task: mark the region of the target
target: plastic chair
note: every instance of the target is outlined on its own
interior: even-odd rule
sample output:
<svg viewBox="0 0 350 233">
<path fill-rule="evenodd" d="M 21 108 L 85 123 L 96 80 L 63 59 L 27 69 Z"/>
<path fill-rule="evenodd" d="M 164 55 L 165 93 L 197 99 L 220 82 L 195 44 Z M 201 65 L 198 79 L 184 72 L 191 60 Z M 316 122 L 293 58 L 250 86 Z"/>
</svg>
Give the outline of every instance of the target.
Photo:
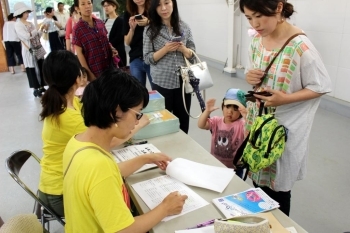
<svg viewBox="0 0 350 233">
<path fill-rule="evenodd" d="M 40 160 L 35 154 L 28 150 L 20 150 L 12 153 L 6 160 L 5 165 L 8 172 L 15 181 L 35 200 L 34 210 L 33 211 L 37 216 L 44 228 L 45 229 L 46 222 L 49 230 L 49 221 L 56 220 L 64 226 L 65 224 L 64 220 L 52 210 L 39 198 L 37 194 L 36 194 L 26 185 L 23 182 L 19 177 L 19 173 L 22 167 L 29 158 L 29 157 L 33 157 L 40 165 Z"/>
</svg>

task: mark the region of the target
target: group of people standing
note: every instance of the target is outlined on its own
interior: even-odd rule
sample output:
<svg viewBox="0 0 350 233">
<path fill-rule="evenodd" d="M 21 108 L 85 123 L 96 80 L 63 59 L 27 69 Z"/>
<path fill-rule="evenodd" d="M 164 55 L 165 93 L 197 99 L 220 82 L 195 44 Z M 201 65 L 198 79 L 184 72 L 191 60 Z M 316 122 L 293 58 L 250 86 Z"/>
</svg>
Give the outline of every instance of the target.
<svg viewBox="0 0 350 233">
<path fill-rule="evenodd" d="M 147 105 L 149 96 L 145 84 L 147 75 L 152 88 L 164 95 L 166 108 L 179 117 L 181 130 L 188 133 L 189 118 L 184 108 L 181 90 L 182 81 L 177 67 L 185 64 L 184 57 L 193 62 L 195 46 L 190 27 L 180 19 L 176 0 L 127 0 L 127 10 L 122 21 L 117 14 L 118 4 L 115 0 L 105 0 L 101 2 L 109 18 L 104 22 L 92 16 L 92 0 L 74 0 L 74 11 L 79 12 L 81 18 L 75 22 L 69 42 L 74 45 L 75 54 L 68 51 L 52 51 L 42 65 L 45 52 L 38 41 L 42 32 L 36 30 L 33 24 L 27 21 L 30 9 L 22 3 L 16 3 L 14 15 L 19 18 L 15 27 L 21 41 L 29 46 L 22 46 L 23 59 L 30 84 L 40 93 L 44 80 L 31 78 L 43 68 L 45 80 L 49 87 L 42 98 L 42 111 L 40 115 L 44 123 L 42 133 L 44 154 L 41 163 L 39 195 L 51 208 L 66 219 L 66 232 L 146 232 L 167 216 L 180 213 L 187 197 L 176 192 L 169 194 L 158 207 L 141 216 L 133 217 L 129 209 L 129 198 L 122 177 L 126 177 L 146 163 L 154 163 L 164 170 L 171 158 L 161 153 L 145 155 L 117 165 L 109 151 L 129 138 L 138 130 L 150 122 L 140 111 Z M 247 82 L 252 85 L 261 84 L 260 89 L 269 91 L 272 95 L 267 97 L 255 95 L 269 107 L 274 109 L 276 118 L 289 129 L 288 140 L 284 154 L 273 166 L 251 175 L 255 185 L 263 188 L 269 195 L 280 203 L 282 211 L 288 215 L 290 210 L 291 189 L 294 183 L 305 176 L 307 147 L 307 138 L 321 95 L 330 91 L 330 79 L 317 51 L 308 38 L 303 35 L 295 37 L 275 61 L 267 79 L 263 71 L 289 37 L 302 31 L 285 21 L 294 13 L 293 6 L 285 0 L 262 1 L 239 0 L 240 8 L 258 34 L 253 38 L 249 51 L 250 65 L 254 69 L 247 69 L 246 76 Z M 208 100 L 206 110 L 198 122 L 198 127 L 213 131 L 212 154 L 220 159 L 220 154 L 215 143 L 219 140 L 224 143 L 219 131 L 232 130 L 231 139 L 235 151 L 246 135 L 244 131 L 245 119 L 253 123 L 260 103 L 245 101 L 241 90 L 230 89 L 226 93 L 221 105 L 223 117 L 207 118 L 216 108 L 214 99 Z M 81 66 L 85 69 L 91 83 L 87 86 L 80 102 L 74 95 L 83 78 Z M 130 45 L 130 75 L 112 67 L 127 65 L 124 44 Z M 184 99 L 189 110 L 191 102 L 191 95 L 187 94 Z M 118 54 L 120 58 L 118 65 L 112 60 Z M 232 161 L 225 159 L 223 163 L 229 167 Z M 181 41 L 173 42 L 172 37 L 181 37 Z M 234 156 L 234 151 L 229 155 Z"/>
</svg>

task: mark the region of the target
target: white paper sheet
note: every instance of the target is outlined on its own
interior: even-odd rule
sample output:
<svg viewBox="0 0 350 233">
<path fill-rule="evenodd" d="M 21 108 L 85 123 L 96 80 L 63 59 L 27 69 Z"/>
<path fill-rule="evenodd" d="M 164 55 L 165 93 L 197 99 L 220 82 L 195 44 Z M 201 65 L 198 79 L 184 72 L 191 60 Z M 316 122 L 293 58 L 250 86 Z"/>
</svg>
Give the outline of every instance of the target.
<svg viewBox="0 0 350 233">
<path fill-rule="evenodd" d="M 175 179 L 172 178 L 166 175 L 158 177 L 131 185 L 137 193 L 149 208 L 153 209 L 160 204 L 165 197 L 170 193 L 176 191 L 180 192 L 182 195 L 186 195 L 189 197 L 185 202 L 182 212 L 178 215 L 170 216 L 163 219 L 162 221 L 167 221 L 195 210 L 210 204 L 184 184 Z"/>
<path fill-rule="evenodd" d="M 115 161 L 116 159 L 117 163 L 126 161 L 134 158 L 144 154 L 155 153 L 159 153 L 160 151 L 152 144 L 142 144 L 140 145 L 135 145 L 126 147 L 121 149 L 115 150 L 112 151 L 115 156 Z M 158 165 L 152 164 L 146 164 L 143 166 L 138 170 L 133 173 L 136 173 L 156 167 Z"/>
<path fill-rule="evenodd" d="M 208 189 L 221 193 L 222 193 L 229 183 L 233 177 L 235 173 L 233 169 L 226 168 L 207 165 L 195 162 L 185 159 L 181 158 L 177 158 L 168 164 L 166 171 L 167 174 L 188 185 L 190 185 Z"/>
<path fill-rule="evenodd" d="M 215 233 L 214 229 L 214 225 L 211 225 L 211 226 L 199 228 L 194 229 L 182 230 L 178 230 L 174 232 L 176 233 Z"/>
</svg>

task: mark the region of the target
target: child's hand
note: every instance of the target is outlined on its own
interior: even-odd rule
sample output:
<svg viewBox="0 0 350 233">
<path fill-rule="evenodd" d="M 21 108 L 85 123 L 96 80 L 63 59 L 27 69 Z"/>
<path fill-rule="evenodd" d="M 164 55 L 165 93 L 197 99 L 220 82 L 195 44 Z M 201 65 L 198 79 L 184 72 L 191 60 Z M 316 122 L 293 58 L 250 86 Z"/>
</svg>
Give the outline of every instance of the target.
<svg viewBox="0 0 350 233">
<path fill-rule="evenodd" d="M 214 99 L 209 99 L 206 103 L 206 110 L 210 112 L 212 112 L 218 109 L 219 109 L 219 107 L 215 107 L 215 104 L 216 100 Z"/>
<path fill-rule="evenodd" d="M 241 114 L 244 120 L 245 118 L 246 120 L 247 110 L 246 108 L 239 107 L 239 109 L 238 109 Z"/>
</svg>

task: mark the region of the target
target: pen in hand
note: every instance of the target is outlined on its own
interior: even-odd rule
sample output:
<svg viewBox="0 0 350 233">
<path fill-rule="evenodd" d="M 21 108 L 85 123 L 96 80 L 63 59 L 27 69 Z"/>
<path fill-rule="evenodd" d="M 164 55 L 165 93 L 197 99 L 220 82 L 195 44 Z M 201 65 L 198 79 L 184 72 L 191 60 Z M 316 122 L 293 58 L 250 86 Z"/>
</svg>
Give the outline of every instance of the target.
<svg viewBox="0 0 350 233">
<path fill-rule="evenodd" d="M 215 222 L 215 219 L 213 219 L 202 223 L 200 223 L 193 227 L 187 228 L 188 229 L 192 229 L 204 227 L 211 225 Z"/>
</svg>

